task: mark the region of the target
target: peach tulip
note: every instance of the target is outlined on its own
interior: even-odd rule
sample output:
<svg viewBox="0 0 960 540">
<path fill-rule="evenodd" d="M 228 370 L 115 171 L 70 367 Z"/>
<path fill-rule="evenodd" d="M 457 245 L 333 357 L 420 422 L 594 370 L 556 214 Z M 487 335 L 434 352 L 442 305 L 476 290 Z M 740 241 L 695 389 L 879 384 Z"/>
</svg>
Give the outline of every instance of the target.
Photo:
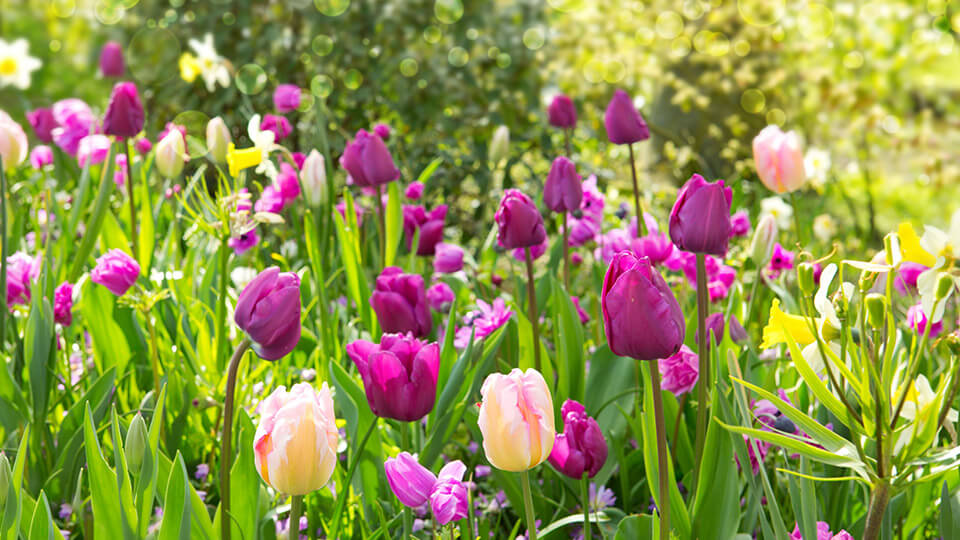
<svg viewBox="0 0 960 540">
<path fill-rule="evenodd" d="M 799 138 L 795 132 L 791 131 L 784 133 L 777 125 L 769 125 L 760 132 L 753 140 L 753 151 L 755 164 L 758 175 L 765 186 L 777 193 L 791 192 L 801 188 L 806 181 L 806 174 L 804 166 L 804 157 Z"/>
<path fill-rule="evenodd" d="M 520 472 L 533 468 L 547 459 L 552 451 L 556 433 L 551 393 L 542 375 L 534 369 L 529 369 L 525 372 L 515 368 L 507 375 L 496 373 L 487 377 L 481 388 L 481 401 L 478 423 L 483 436 L 483 445 L 486 456 L 492 465 L 505 471 Z"/>
<path fill-rule="evenodd" d="M 255 462 L 257 470 L 264 481 L 278 491 L 291 495 L 304 495 L 321 488 L 329 481 L 337 462 L 338 433 L 331 394 L 325 382 L 318 393 L 308 383 L 298 383 L 288 391 L 281 385 L 260 404 L 261 420 L 254 437 Z"/>
</svg>

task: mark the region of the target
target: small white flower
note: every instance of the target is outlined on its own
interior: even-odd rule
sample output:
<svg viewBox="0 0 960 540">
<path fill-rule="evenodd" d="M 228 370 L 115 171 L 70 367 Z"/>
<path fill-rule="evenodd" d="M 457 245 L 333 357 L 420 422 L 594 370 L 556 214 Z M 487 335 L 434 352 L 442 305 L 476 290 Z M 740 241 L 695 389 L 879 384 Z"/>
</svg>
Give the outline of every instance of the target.
<svg viewBox="0 0 960 540">
<path fill-rule="evenodd" d="M 761 201 L 761 216 L 770 214 L 774 217 L 780 230 L 788 229 L 790 227 L 793 214 L 793 208 L 780 197 L 773 196 L 766 198 Z"/>
<path fill-rule="evenodd" d="M 831 158 L 829 152 L 818 148 L 810 148 L 805 155 L 804 160 L 804 167 L 812 184 L 816 187 L 822 186 L 826 181 L 827 175 L 831 166 Z"/>
<path fill-rule="evenodd" d="M 42 64 L 39 59 L 29 55 L 29 44 L 26 39 L 21 38 L 10 42 L 0 39 L 0 87 L 12 86 L 25 91 L 30 85 L 32 72 L 40 68 Z"/>
<path fill-rule="evenodd" d="M 196 62 L 200 69 L 200 74 L 204 81 L 206 87 L 209 92 L 213 92 L 218 84 L 225 88 L 230 86 L 230 74 L 225 59 L 219 55 L 215 49 L 213 41 L 213 37 L 211 33 L 206 33 L 202 42 L 195 39 L 191 39 L 187 42 L 196 54 Z"/>
<path fill-rule="evenodd" d="M 275 135 L 271 130 L 262 131 L 260 128 L 261 116 L 257 114 L 252 117 L 248 123 L 248 135 L 255 147 L 261 150 L 262 158 L 260 163 L 255 170 L 256 173 L 264 175 L 274 181 L 278 174 L 277 168 L 270 158 L 270 154 L 276 147 L 274 141 Z"/>
<path fill-rule="evenodd" d="M 813 232 L 818 239 L 823 242 L 827 242 L 834 237 L 837 231 L 837 225 L 834 219 L 828 214 L 822 214 L 815 217 L 813 223 Z"/>
</svg>

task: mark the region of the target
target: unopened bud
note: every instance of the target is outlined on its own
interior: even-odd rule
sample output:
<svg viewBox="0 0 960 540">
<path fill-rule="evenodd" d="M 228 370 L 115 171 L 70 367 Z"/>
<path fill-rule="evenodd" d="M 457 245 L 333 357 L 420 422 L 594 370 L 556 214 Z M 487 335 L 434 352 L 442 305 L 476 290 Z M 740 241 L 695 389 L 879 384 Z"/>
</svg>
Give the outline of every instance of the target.
<svg viewBox="0 0 960 540">
<path fill-rule="evenodd" d="M 944 338 L 946 345 L 953 355 L 960 355 L 960 330 L 955 330 Z"/>
<path fill-rule="evenodd" d="M 124 447 L 127 463 L 129 468 L 135 475 L 139 474 L 142 465 L 148 437 L 146 424 L 142 417 L 138 412 L 131 422 L 128 430 Z"/>
<path fill-rule="evenodd" d="M 871 293 L 865 296 L 865 305 L 867 312 L 867 318 L 870 326 L 875 329 L 883 328 L 886 311 L 886 298 L 882 295 L 875 293 Z"/>
<path fill-rule="evenodd" d="M 495 131 L 491 139 L 489 147 L 489 158 L 492 163 L 496 165 L 509 156 L 510 132 L 507 126 L 501 124 Z"/>
<path fill-rule="evenodd" d="M 815 281 L 814 278 L 814 268 L 812 264 L 807 262 L 798 264 L 797 269 L 797 275 L 799 288 L 804 294 L 809 295 L 814 294 Z"/>
<path fill-rule="evenodd" d="M 950 274 L 943 272 L 938 277 L 935 292 L 935 300 L 938 302 L 948 297 L 954 285 L 954 279 Z"/>
<path fill-rule="evenodd" d="M 756 227 L 751 243 L 751 258 L 756 266 L 760 268 L 766 264 L 771 255 L 778 231 L 775 218 L 771 215 L 767 214 L 761 218 Z"/>
<path fill-rule="evenodd" d="M 232 142 L 229 130 L 221 117 L 215 117 L 209 121 L 206 127 L 206 143 L 211 158 L 217 163 L 221 164 L 225 163 L 229 144 Z"/>
</svg>

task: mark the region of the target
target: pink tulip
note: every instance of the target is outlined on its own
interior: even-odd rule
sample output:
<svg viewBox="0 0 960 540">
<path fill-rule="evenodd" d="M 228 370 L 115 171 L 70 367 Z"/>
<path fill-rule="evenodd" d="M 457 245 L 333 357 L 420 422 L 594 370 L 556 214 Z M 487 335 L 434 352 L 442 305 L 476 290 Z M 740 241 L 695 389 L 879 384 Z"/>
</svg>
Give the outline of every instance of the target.
<svg viewBox="0 0 960 540">
<path fill-rule="evenodd" d="M 91 281 L 104 286 L 117 296 L 123 296 L 136 281 L 141 269 L 138 263 L 126 253 L 119 249 L 112 249 L 97 259 L 96 267 L 90 274 Z"/>
<path fill-rule="evenodd" d="M 766 187 L 777 193 L 792 192 L 802 187 L 806 181 L 803 152 L 798 135 L 792 131 L 785 133 L 776 125 L 770 125 L 763 129 L 753 140 L 753 149 L 754 159 L 758 175 Z"/>
</svg>

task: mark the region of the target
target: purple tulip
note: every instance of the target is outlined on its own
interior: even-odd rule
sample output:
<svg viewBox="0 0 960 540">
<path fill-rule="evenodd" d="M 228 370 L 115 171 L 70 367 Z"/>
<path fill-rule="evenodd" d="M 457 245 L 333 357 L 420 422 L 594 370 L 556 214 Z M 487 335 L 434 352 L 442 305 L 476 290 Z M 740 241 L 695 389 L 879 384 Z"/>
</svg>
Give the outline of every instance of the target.
<svg viewBox="0 0 960 540">
<path fill-rule="evenodd" d="M 437 344 L 421 342 L 410 335 L 385 333 L 379 345 L 365 340 L 357 340 L 347 345 L 346 352 L 356 365 L 363 381 L 366 396 L 372 411 L 378 416 L 403 421 L 416 421 L 427 415 L 433 408 L 435 403 L 439 364 L 439 348 Z"/>
<path fill-rule="evenodd" d="M 405 197 L 411 200 L 419 200 L 422 196 L 424 189 L 424 184 L 418 181 L 415 181 L 408 185 L 405 191 Z"/>
<path fill-rule="evenodd" d="M 609 347 L 615 354 L 641 360 L 648 360 L 666 358 L 677 352 L 683 343 L 685 332 L 685 321 L 678 302 L 664 280 L 646 257 L 638 258 L 630 252 L 621 252 L 614 257 L 606 274 L 601 292 L 602 314 Z"/>
<path fill-rule="evenodd" d="M 280 84 L 276 89 L 273 95 L 273 99 L 274 105 L 278 112 L 283 113 L 287 113 L 295 110 L 300 107 L 301 99 L 301 90 L 298 86 L 291 84 Z"/>
<path fill-rule="evenodd" d="M 379 123 L 374 126 L 373 130 L 375 134 L 385 141 L 389 140 L 391 133 L 391 129 L 388 124 L 383 123 Z"/>
<path fill-rule="evenodd" d="M 89 106 L 81 100 L 74 98 L 69 98 L 53 103 L 52 114 L 58 126 L 50 130 L 55 144 L 71 156 L 75 156 L 80 142 L 84 138 L 98 130 L 97 120 Z"/>
<path fill-rule="evenodd" d="M 406 274 L 399 267 L 386 267 L 376 279 L 375 289 L 370 298 L 370 302 L 384 331 L 392 333 L 412 333 L 416 338 L 428 335 L 432 327 L 432 321 L 426 297 L 422 275 Z"/>
<path fill-rule="evenodd" d="M 463 269 L 464 250 L 457 245 L 441 242 L 436 244 L 435 248 L 434 263 L 434 270 L 439 273 L 454 273 Z"/>
<path fill-rule="evenodd" d="M 635 109 L 630 97 L 625 91 L 617 89 L 605 112 L 604 121 L 609 140 L 615 144 L 630 144 L 648 139 L 650 135 L 648 127 L 639 112 Z"/>
<path fill-rule="evenodd" d="M 40 258 L 30 256 L 22 252 L 17 252 L 7 258 L 7 279 L 6 298 L 8 306 L 29 303 L 31 296 L 31 282 L 39 275 L 40 267 Z"/>
<path fill-rule="evenodd" d="M 283 206 L 286 206 L 295 200 L 300 195 L 301 191 L 297 170 L 288 163 L 284 162 L 280 164 L 280 171 L 276 179 L 276 188 L 280 195 L 283 202 Z"/>
<path fill-rule="evenodd" d="M 39 170 L 48 165 L 52 164 L 53 160 L 53 153 L 51 148 L 46 145 L 36 145 L 31 151 L 29 157 L 29 161 L 32 167 Z"/>
<path fill-rule="evenodd" d="M 632 249 L 638 257 L 646 257 L 650 259 L 652 264 L 659 266 L 669 259 L 673 254 L 675 248 L 673 244 L 666 234 L 660 232 L 648 226 L 649 233 L 642 237 L 634 239 L 631 244 Z"/>
<path fill-rule="evenodd" d="M 261 121 L 260 128 L 261 131 L 272 131 L 275 136 L 275 142 L 278 142 L 288 136 L 292 131 L 292 127 L 289 121 L 285 117 L 271 114 L 266 114 Z"/>
<path fill-rule="evenodd" d="M 751 225 L 749 214 L 746 210 L 741 210 L 731 215 L 731 229 L 730 233 L 732 237 L 741 237 L 746 236 L 750 233 Z"/>
<path fill-rule="evenodd" d="M 724 334 L 725 322 L 723 313 L 717 312 L 707 316 L 705 323 L 707 332 L 713 335 L 716 344 L 719 345 Z M 730 319 L 730 336 L 732 341 L 737 342 L 744 341 L 747 337 L 746 331 L 735 316 L 731 314 Z M 699 331 L 697 331 L 695 339 L 699 343 Z"/>
<path fill-rule="evenodd" d="M 55 322 L 65 326 L 70 326 L 72 322 L 73 290 L 73 285 L 68 282 L 62 282 L 56 289 L 54 293 L 54 312 Z"/>
<path fill-rule="evenodd" d="M 447 204 L 442 204 L 428 213 L 423 206 L 404 205 L 403 210 L 403 226 L 407 248 L 411 250 L 414 234 L 419 230 L 418 244 L 416 254 L 422 256 L 434 255 L 437 245 L 443 237 L 445 219 L 448 209 Z"/>
<path fill-rule="evenodd" d="M 268 185 L 263 188 L 260 199 L 258 199 L 254 206 L 255 212 L 261 212 L 278 213 L 282 211 L 283 207 L 283 197 L 281 192 L 272 185 Z"/>
<path fill-rule="evenodd" d="M 397 498 L 406 506 L 416 508 L 429 502 L 437 524 L 441 526 L 466 518 L 469 510 L 468 501 L 468 490 L 462 479 L 466 471 L 465 465 L 458 460 L 446 464 L 437 476 L 418 463 L 415 457 L 406 452 L 400 452 L 397 457 L 387 459 L 384 465 L 387 480 Z"/>
<path fill-rule="evenodd" d="M 460 520 L 467 517 L 469 509 L 468 504 L 468 493 L 466 485 L 455 475 L 449 473 L 445 479 L 445 469 L 457 461 L 447 465 L 440 473 L 438 481 L 431 492 L 430 501 L 432 511 L 437 523 L 441 526 L 451 522 Z"/>
<path fill-rule="evenodd" d="M 722 256 L 726 254 L 731 231 L 730 208 L 732 197 L 732 190 L 724 185 L 723 179 L 709 184 L 700 174 L 694 174 L 682 188 L 670 214 L 669 229 L 671 239 L 678 248 L 684 251 Z"/>
<path fill-rule="evenodd" d="M 383 140 L 379 135 L 369 133 L 361 128 L 357 133 L 354 139 L 348 143 L 340 160 L 340 164 L 350 175 L 354 183 L 362 187 L 374 187 L 394 181 L 400 177 L 400 172 L 395 165 L 392 157 Z"/>
<path fill-rule="evenodd" d="M 100 54 L 99 63 L 101 72 L 104 77 L 123 77 L 125 70 L 125 65 L 122 46 L 118 43 L 113 41 L 108 41 L 103 47 Z"/>
<path fill-rule="evenodd" d="M 929 269 L 929 267 L 918 263 L 910 262 L 902 262 L 899 266 L 895 277 L 894 286 L 901 295 L 905 295 L 909 292 L 917 292 L 917 281 L 920 274 Z"/>
<path fill-rule="evenodd" d="M 698 356 L 687 345 L 682 345 L 678 352 L 659 362 L 659 371 L 661 376 L 663 389 L 672 393 L 678 397 L 688 392 L 695 386 L 699 376 Z"/>
<path fill-rule="evenodd" d="M 575 479 L 581 479 L 585 473 L 591 478 L 597 474 L 605 463 L 608 453 L 607 445 L 601 430 L 596 420 L 588 416 L 583 405 L 573 400 L 567 399 L 562 406 L 561 413 L 564 424 L 564 432 L 556 435 L 554 446 L 548 459 L 551 465 L 563 474 Z"/>
<path fill-rule="evenodd" d="M 301 323 L 300 279 L 297 274 L 290 272 L 281 273 L 278 267 L 271 267 L 259 273 L 240 293 L 235 310 L 234 320 L 237 325 L 253 341 L 252 348 L 264 360 L 277 360 L 292 351 L 299 341 L 301 333 Z"/>
<path fill-rule="evenodd" d="M 36 135 L 39 140 L 45 143 L 49 143 L 53 141 L 52 130 L 59 125 L 56 121 L 50 108 L 39 108 L 27 113 L 26 116 Z"/>
<path fill-rule="evenodd" d="M 104 286 L 116 296 L 123 296 L 136 281 L 140 273 L 141 269 L 137 261 L 120 249 L 112 249 L 97 259 L 96 267 L 90 273 L 91 281 Z"/>
<path fill-rule="evenodd" d="M 565 156 L 559 156 L 553 162 L 544 186 L 544 202 L 546 206 L 555 212 L 568 212 L 579 209 L 583 198 L 583 192 L 581 182 L 581 176 L 577 174 L 575 164 Z"/>
<path fill-rule="evenodd" d="M 136 149 L 141 155 L 145 155 L 150 152 L 153 146 L 152 142 L 146 137 L 142 137 L 137 139 L 134 145 Z"/>
<path fill-rule="evenodd" d="M 136 85 L 131 82 L 122 82 L 115 85 L 111 94 L 103 122 L 103 132 L 107 135 L 111 135 L 120 138 L 129 138 L 135 136 L 143 129 L 144 121 L 144 109 L 138 94 Z"/>
<path fill-rule="evenodd" d="M 559 94 L 553 98 L 548 108 L 548 121 L 552 126 L 563 129 L 570 129 L 574 128 L 577 122 L 577 112 L 571 98 L 563 94 Z"/>
<path fill-rule="evenodd" d="M 93 134 L 81 139 L 77 147 L 76 156 L 80 167 L 102 163 L 105 161 L 109 153 L 111 142 L 107 136 L 98 134 Z"/>
<path fill-rule="evenodd" d="M 429 288 L 426 293 L 427 300 L 431 308 L 440 312 L 446 312 L 455 299 L 455 295 L 450 286 L 443 282 L 438 282 Z"/>
<path fill-rule="evenodd" d="M 527 195 L 516 189 L 507 189 L 494 217 L 498 227 L 498 244 L 507 249 L 530 247 L 544 242 L 546 238 L 546 232 L 541 214 L 531 199 Z"/>
</svg>

